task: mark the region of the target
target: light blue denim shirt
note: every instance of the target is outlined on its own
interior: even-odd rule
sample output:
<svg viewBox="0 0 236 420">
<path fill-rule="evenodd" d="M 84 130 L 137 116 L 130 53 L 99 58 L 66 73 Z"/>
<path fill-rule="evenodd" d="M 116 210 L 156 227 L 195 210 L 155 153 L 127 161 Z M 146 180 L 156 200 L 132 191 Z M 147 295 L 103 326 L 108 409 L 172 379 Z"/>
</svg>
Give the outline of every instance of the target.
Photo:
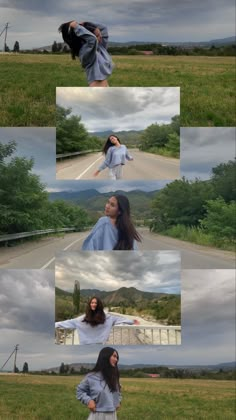
<svg viewBox="0 0 236 420">
<path fill-rule="evenodd" d="M 83 243 L 82 250 L 89 250 L 87 251 L 96 250 L 113 250 L 118 240 L 118 232 L 117 227 L 113 225 L 108 217 L 105 216 L 100 218 L 88 236 Z M 137 243 L 134 239 L 133 249 L 137 251 Z"/>
<path fill-rule="evenodd" d="M 78 24 L 74 29 L 75 35 L 83 39 L 84 43 L 80 49 L 79 54 L 79 58 L 81 62 L 82 66 L 85 70 L 87 78 L 89 84 L 96 80 L 102 80 L 106 79 L 112 72 L 114 66 L 111 57 L 107 51 L 108 35 L 107 29 L 105 25 L 97 24 L 92 24 L 96 27 L 99 28 L 101 32 L 102 38 L 101 42 L 98 42 L 96 36 L 91 32 L 81 25 Z"/>
<path fill-rule="evenodd" d="M 92 327 L 89 323 L 83 322 L 85 315 L 80 316 L 76 318 L 63 321 L 59 321 L 55 323 L 55 328 L 76 329 L 78 333 L 80 342 L 81 345 L 88 344 L 104 344 L 108 340 L 111 330 L 114 325 L 126 324 L 133 325 L 134 321 L 131 319 L 126 318 L 122 316 L 119 316 L 107 313 L 106 318 L 104 324 L 100 324 L 96 326 Z"/>
<path fill-rule="evenodd" d="M 117 146 L 112 146 L 108 149 L 104 162 L 99 166 L 98 170 L 101 171 L 107 167 L 110 169 L 118 165 L 125 165 L 125 161 L 126 159 L 130 161 L 134 159 L 133 158 L 129 153 L 125 145 L 121 144 L 118 148 Z"/>
<path fill-rule="evenodd" d="M 108 386 L 104 380 L 101 372 L 92 372 L 87 374 L 80 384 L 77 387 L 76 395 L 78 400 L 80 400 L 83 404 L 87 405 L 90 400 L 94 400 L 96 404 L 96 412 L 114 412 L 120 404 L 121 399 L 121 395 L 119 391 L 110 391 Z"/>
</svg>

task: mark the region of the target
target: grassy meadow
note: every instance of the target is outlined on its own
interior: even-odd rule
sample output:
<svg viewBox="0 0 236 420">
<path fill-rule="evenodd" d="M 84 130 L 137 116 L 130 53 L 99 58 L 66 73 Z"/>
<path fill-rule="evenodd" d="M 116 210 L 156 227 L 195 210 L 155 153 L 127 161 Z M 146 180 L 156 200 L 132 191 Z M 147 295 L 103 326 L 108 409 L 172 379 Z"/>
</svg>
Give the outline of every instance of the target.
<svg viewBox="0 0 236 420">
<path fill-rule="evenodd" d="M 110 87 L 129 87 L 133 86 L 142 87 L 153 87 L 181 86 L 181 126 L 235 126 L 234 80 L 235 74 L 234 57 L 208 57 L 186 56 L 113 56 L 116 67 L 109 81 Z M 12 54 L 0 54 L 1 76 L 2 83 L 0 101 L 0 126 L 4 127 L 11 126 L 55 126 L 55 90 L 57 86 L 87 86 L 85 75 L 78 61 L 72 61 L 69 55 L 54 55 Z"/>
<path fill-rule="evenodd" d="M 221 419 L 235 419 L 235 404 L 234 400 L 235 392 L 234 381 L 196 380 L 166 379 L 137 379 L 121 378 L 123 397 L 122 406 L 118 413 L 119 420 L 186 419 L 210 419 L 214 420 Z M 18 375 L 0 375 L 0 420 L 16 419 L 23 420 L 41 419 L 45 420 L 70 419 L 86 420 L 89 414 L 88 409 L 75 399 L 75 388 L 82 378 L 78 376 L 36 376 L 16 374 Z"/>
</svg>

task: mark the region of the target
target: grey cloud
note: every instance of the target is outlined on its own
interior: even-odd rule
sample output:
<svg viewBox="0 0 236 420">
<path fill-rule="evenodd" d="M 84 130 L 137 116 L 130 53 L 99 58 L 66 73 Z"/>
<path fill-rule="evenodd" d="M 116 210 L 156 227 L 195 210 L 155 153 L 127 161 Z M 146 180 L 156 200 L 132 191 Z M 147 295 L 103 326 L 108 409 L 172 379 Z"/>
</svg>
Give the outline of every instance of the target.
<svg viewBox="0 0 236 420">
<path fill-rule="evenodd" d="M 225 163 L 235 158 L 235 128 L 225 127 L 227 128 L 210 127 L 212 128 L 181 128 L 181 159 L 180 163 L 181 175 L 191 179 L 196 176 L 202 179 L 209 179 L 212 174 L 212 169 L 221 163 Z"/>
<path fill-rule="evenodd" d="M 180 293 L 180 255 L 176 252 L 168 252 L 163 251 L 159 252 L 136 252 L 129 256 L 126 252 L 112 253 L 100 252 L 94 254 L 90 252 L 72 253 L 61 253 L 57 255 L 56 262 L 56 283 L 61 289 L 72 290 L 74 285 L 74 280 L 79 280 L 82 288 L 97 288 L 101 290 L 115 290 L 121 287 L 135 287 L 140 290 L 145 291 L 149 291 L 173 293 Z"/>
<path fill-rule="evenodd" d="M 44 333 L 51 333 L 50 324 L 47 319 L 50 318 L 51 308 L 54 304 L 54 275 L 49 271 L 27 270 L 1 270 L 0 277 L 1 292 L 0 296 L 1 306 L 0 312 L 1 316 L 1 329 L 5 328 L 23 331 L 38 331 Z"/>
</svg>

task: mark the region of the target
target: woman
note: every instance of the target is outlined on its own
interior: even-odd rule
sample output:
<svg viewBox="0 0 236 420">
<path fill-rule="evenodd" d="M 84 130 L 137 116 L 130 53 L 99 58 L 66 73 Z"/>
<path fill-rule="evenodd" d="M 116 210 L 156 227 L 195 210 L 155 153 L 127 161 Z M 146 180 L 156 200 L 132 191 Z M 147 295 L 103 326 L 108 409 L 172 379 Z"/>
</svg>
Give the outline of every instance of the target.
<svg viewBox="0 0 236 420">
<path fill-rule="evenodd" d="M 104 312 L 103 303 L 98 297 L 94 296 L 89 301 L 87 305 L 86 313 L 83 315 L 73 319 L 61 321 L 55 323 L 55 328 L 76 329 L 78 333 L 80 341 L 80 344 L 89 344 L 104 343 L 108 340 L 111 330 L 114 325 L 126 324 L 135 325 L 139 324 L 139 321 L 135 320 L 131 320 L 123 317 L 110 314 Z"/>
<path fill-rule="evenodd" d="M 119 138 L 114 135 L 110 135 L 107 140 L 103 148 L 103 152 L 105 156 L 105 160 L 94 174 L 95 177 L 103 170 L 108 167 L 109 169 L 109 177 L 114 180 L 121 179 L 122 177 L 122 168 L 125 164 L 126 159 L 132 162 L 133 158 L 129 153 L 125 145 L 121 144 Z"/>
<path fill-rule="evenodd" d="M 119 380 L 119 371 L 117 366 L 119 359 L 118 353 L 114 348 L 108 347 L 104 347 L 100 352 L 95 366 L 91 373 L 87 374 L 80 384 L 77 387 L 76 397 L 79 400 L 89 408 L 90 414 L 87 420 L 117 420 L 116 411 L 119 409 L 121 400 L 121 388 Z"/>
<path fill-rule="evenodd" d="M 59 28 L 59 33 L 61 31 L 63 39 L 70 47 L 72 55 L 72 59 L 79 58 L 82 66 L 85 70 L 89 86 L 94 87 L 108 87 L 107 77 L 112 74 L 113 65 L 112 60 L 107 51 L 108 37 L 107 28 L 103 25 L 86 22 L 79 23 L 75 21 L 71 21 L 63 24 Z"/>
<path fill-rule="evenodd" d="M 137 249 L 137 245 L 136 241 L 141 242 L 141 238 L 133 225 L 130 214 L 130 206 L 128 198 L 126 196 L 116 194 L 109 198 L 105 206 L 105 216 L 100 218 L 88 236 L 83 243 L 82 250 L 132 250 Z"/>
</svg>

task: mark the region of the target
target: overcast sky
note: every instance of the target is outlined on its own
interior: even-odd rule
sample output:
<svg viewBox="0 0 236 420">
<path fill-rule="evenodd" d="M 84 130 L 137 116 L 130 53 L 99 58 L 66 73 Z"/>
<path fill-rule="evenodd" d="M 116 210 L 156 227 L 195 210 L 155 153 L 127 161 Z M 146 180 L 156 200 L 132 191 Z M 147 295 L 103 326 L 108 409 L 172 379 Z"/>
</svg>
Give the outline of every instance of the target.
<svg viewBox="0 0 236 420">
<path fill-rule="evenodd" d="M 180 113 L 180 87 L 155 87 L 151 88 L 133 87 L 114 88 L 110 89 L 70 87 L 57 88 L 57 104 L 66 108 L 72 108 L 72 114 L 81 116 L 81 120 L 89 132 L 107 131 L 114 132 L 125 130 L 142 130 L 153 124 L 170 124 L 171 118 Z"/>
<path fill-rule="evenodd" d="M 61 23 L 74 19 L 81 22 L 88 20 L 97 23 L 105 23 L 108 27 L 111 41 L 151 41 L 155 42 L 186 41 L 202 41 L 233 36 L 235 31 L 234 23 L 235 13 L 233 0 L 207 0 L 198 0 L 179 0 L 177 4 L 175 0 L 129 0 L 129 2 L 122 0 L 118 2 L 114 0 L 81 0 L 80 2 L 73 0 L 66 1 L 62 0 L 0 0 L 0 33 L 6 22 L 10 22 L 7 43 L 11 49 L 17 39 L 22 49 L 50 45 L 55 41 L 62 41 L 57 29 Z M 3 47 L 4 37 L 0 37 L 1 47 Z"/>
<path fill-rule="evenodd" d="M 220 127 L 198 128 L 181 128 L 181 153 L 180 168 L 181 176 L 184 176 L 189 179 L 199 178 L 202 179 L 209 179 L 211 176 L 212 168 L 215 167 L 221 163 L 225 163 L 235 158 L 235 137 L 236 133 L 235 128 L 225 127 Z"/>
<path fill-rule="evenodd" d="M 120 363 L 125 364 L 143 363 L 152 364 L 210 364 L 233 361 L 235 357 L 235 303 L 234 299 L 235 289 L 235 275 L 233 270 L 185 270 L 183 274 L 181 287 L 182 305 L 182 346 L 147 347 L 141 346 L 117 346 L 120 356 Z M 21 370 L 26 360 L 31 370 L 58 366 L 62 363 L 85 362 L 95 362 L 102 346 L 55 346 L 54 341 L 54 273 L 49 270 L 2 270 L 0 272 L 0 334 L 1 338 L 0 349 L 0 368 L 4 364 L 17 343 L 19 346 L 17 365 Z M 5 365 L 10 371 L 13 367 L 13 358 Z"/>
<path fill-rule="evenodd" d="M 61 253 L 56 256 L 56 286 L 64 290 L 73 291 L 75 280 L 79 280 L 81 289 L 95 289 L 107 291 L 117 290 L 121 287 L 134 287 L 141 291 L 161 293 L 180 293 L 180 253 L 175 251 L 150 251 L 148 252 L 137 252 L 133 253 L 121 252 L 116 253 L 112 252 L 101 252 L 97 253 L 85 252 L 75 253 L 67 252 Z"/>
</svg>

